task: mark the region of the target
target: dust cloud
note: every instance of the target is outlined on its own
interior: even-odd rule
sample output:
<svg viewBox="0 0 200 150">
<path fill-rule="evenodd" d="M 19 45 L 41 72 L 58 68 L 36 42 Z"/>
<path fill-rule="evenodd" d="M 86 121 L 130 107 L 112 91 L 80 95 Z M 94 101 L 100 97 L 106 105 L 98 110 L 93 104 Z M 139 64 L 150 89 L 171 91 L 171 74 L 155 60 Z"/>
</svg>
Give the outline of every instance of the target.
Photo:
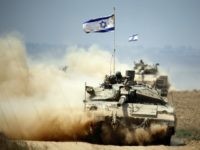
<svg viewBox="0 0 200 150">
<path fill-rule="evenodd" d="M 92 116 L 82 112 L 83 108 L 82 101 L 84 97 L 84 82 L 87 81 L 91 84 L 99 84 L 102 80 L 105 74 L 109 74 L 111 53 L 101 49 L 94 45 L 87 49 L 75 47 L 70 47 L 65 56 L 65 60 L 60 60 L 69 66 L 66 72 L 63 71 L 56 66 L 52 64 L 36 62 L 29 64 L 25 46 L 21 38 L 15 35 L 5 35 L 5 36 L 0 37 L 0 97 L 0 131 L 2 132 L 10 138 L 15 139 L 44 140 L 68 140 L 77 139 L 88 132 L 88 124 L 91 122 Z M 122 69 L 128 68 L 127 66 L 117 62 Z"/>
<path fill-rule="evenodd" d="M 106 125 L 103 125 L 102 128 L 102 136 L 101 134 L 102 139 L 102 143 L 105 144 L 125 145 L 148 145 L 153 143 L 155 144 L 163 141 L 160 140 L 163 140 L 167 133 L 167 126 L 165 125 L 155 124 L 151 124 L 149 128 L 144 128 L 140 127 L 138 128 L 134 128 L 134 129 L 128 126 L 126 127 L 128 128 L 120 128 L 120 127 L 115 130 L 113 130 L 110 126 Z"/>
<path fill-rule="evenodd" d="M 10 96 L 25 95 L 27 94 L 28 78 L 29 75 L 28 66 L 26 62 L 26 51 L 24 45 L 22 41 L 13 36 L 7 36 L 0 38 L 0 87 L 0 93 L 1 91 L 0 98 L 2 99 Z"/>
<path fill-rule="evenodd" d="M 4 133 L 6 136 L 12 139 L 39 140 L 68 141 L 87 140 L 91 133 L 91 125 L 95 124 L 94 116 L 83 112 L 83 106 L 82 101 L 84 97 L 84 82 L 86 81 L 92 85 L 98 85 L 102 80 L 105 74 L 109 74 L 112 67 L 111 63 L 111 53 L 100 48 L 94 45 L 87 49 L 76 47 L 72 47 L 68 49 L 63 60 L 59 60 L 66 63 L 68 67 L 66 71 L 64 71 L 53 64 L 48 63 L 44 64 L 40 62 L 32 63 L 28 63 L 28 56 L 26 53 L 26 48 L 22 40 L 18 36 L 8 35 L 0 37 L 0 117 L 0 132 Z M 150 142 L 153 137 L 160 131 L 165 129 L 162 127 L 151 127 L 148 131 L 143 129 L 138 129 L 134 131 L 130 131 L 129 129 L 120 129 L 118 133 L 122 139 L 122 144 L 136 144 L 141 145 Z M 103 126 L 101 136 L 105 136 L 103 143 L 112 143 L 113 139 L 112 140 L 113 134 L 109 132 L 108 128 Z M 116 60 L 117 70 L 123 71 L 130 67 Z"/>
</svg>

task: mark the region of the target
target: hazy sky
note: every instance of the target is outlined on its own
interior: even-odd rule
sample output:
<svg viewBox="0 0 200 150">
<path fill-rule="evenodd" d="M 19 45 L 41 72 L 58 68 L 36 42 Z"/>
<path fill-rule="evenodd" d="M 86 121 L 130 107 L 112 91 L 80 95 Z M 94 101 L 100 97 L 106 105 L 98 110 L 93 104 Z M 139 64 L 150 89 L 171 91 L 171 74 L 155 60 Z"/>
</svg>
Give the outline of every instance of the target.
<svg viewBox="0 0 200 150">
<path fill-rule="evenodd" d="M 100 45 L 111 45 L 113 34 L 111 33 L 101 34 L 85 34 L 82 29 L 82 23 L 87 20 L 93 18 L 110 15 L 113 11 L 113 6 L 116 6 L 116 40 L 118 45 L 127 45 L 128 36 L 134 33 L 138 33 L 140 36 L 140 41 L 136 44 L 149 47 L 162 47 L 167 45 L 174 46 L 191 46 L 196 48 L 200 48 L 200 42 L 197 40 L 200 39 L 200 29 L 199 31 L 200 23 L 200 0 L 124 0 L 126 1 L 118 0 L 103 0 L 99 1 L 95 0 L 41 0 L 0 0 L 0 34 L 12 31 L 18 31 L 23 35 L 26 42 L 39 43 L 66 44 L 75 44 L 86 45 L 96 43 Z"/>
<path fill-rule="evenodd" d="M 0 35 L 12 32 L 19 32 L 26 43 L 64 44 L 69 46 L 76 45 L 87 47 L 93 44 L 97 44 L 104 48 L 112 51 L 113 45 L 113 32 L 105 33 L 96 33 L 86 34 L 82 29 L 82 23 L 90 19 L 110 15 L 113 13 L 113 5 L 116 9 L 116 48 L 118 52 L 118 57 L 123 59 L 125 61 L 128 59 L 132 60 L 139 57 L 147 58 L 153 62 L 158 61 L 171 73 L 171 77 L 178 86 L 179 87 L 199 88 L 200 79 L 199 75 L 200 71 L 199 67 L 200 61 L 200 41 L 199 43 L 200 35 L 200 0 L 111 0 L 103 0 L 99 1 L 95 0 L 15 0 L 0 0 Z M 134 33 L 139 33 L 139 41 L 128 43 L 128 37 Z M 191 81 L 186 87 L 184 81 L 186 80 L 190 80 L 191 75 L 195 77 Z"/>
</svg>

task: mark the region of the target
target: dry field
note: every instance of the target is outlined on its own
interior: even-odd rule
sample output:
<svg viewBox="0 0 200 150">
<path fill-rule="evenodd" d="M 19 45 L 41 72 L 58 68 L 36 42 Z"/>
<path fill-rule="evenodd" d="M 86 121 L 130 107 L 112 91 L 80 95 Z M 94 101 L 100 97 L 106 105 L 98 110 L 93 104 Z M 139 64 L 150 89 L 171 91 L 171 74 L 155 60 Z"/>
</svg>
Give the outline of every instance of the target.
<svg viewBox="0 0 200 150">
<path fill-rule="evenodd" d="M 77 150 L 79 149 L 84 150 L 82 149 L 89 150 L 96 149 L 101 150 L 99 149 L 108 150 L 117 150 L 121 149 L 126 150 L 136 150 L 134 149 L 141 150 L 189 150 L 187 149 L 196 150 L 200 149 L 200 95 L 200 91 L 193 90 L 195 91 L 190 91 L 170 92 L 168 96 L 168 97 L 173 103 L 176 109 L 177 119 L 178 120 L 177 125 L 177 130 L 176 134 L 172 139 L 172 145 L 170 146 L 159 145 L 157 146 L 151 145 L 153 146 L 122 146 L 104 145 L 100 145 L 92 144 L 84 142 L 55 142 L 33 141 L 10 141 L 6 139 L 6 138 L 2 136 L 4 135 L 0 136 L 0 149 L 39 149 L 44 150 L 48 149 L 55 150 L 53 149 L 65 150 L 70 149 Z M 184 141 L 185 145 L 182 145 Z"/>
<path fill-rule="evenodd" d="M 180 137 L 181 138 L 186 138 L 186 142 L 188 142 L 191 140 L 200 140 L 200 91 L 193 90 L 195 91 L 188 91 L 174 92 L 170 92 L 168 96 L 168 97 L 172 102 L 173 100 L 173 105 L 174 105 L 176 109 L 177 120 L 177 131 L 176 136 Z"/>
</svg>

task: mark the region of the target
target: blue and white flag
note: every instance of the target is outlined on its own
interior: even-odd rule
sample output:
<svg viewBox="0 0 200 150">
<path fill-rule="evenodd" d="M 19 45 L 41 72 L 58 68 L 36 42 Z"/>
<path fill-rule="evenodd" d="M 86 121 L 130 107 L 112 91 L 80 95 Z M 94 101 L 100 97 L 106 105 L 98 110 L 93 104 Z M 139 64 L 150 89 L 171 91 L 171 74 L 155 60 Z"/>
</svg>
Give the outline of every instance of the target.
<svg viewBox="0 0 200 150">
<path fill-rule="evenodd" d="M 110 16 L 99 18 L 89 20 L 83 23 L 83 29 L 86 33 L 97 32 L 106 32 L 111 31 L 115 29 L 115 17 L 116 16 L 112 15 Z"/>
<path fill-rule="evenodd" d="M 129 40 L 129 42 L 133 41 L 137 41 L 138 39 L 138 34 L 133 34 L 135 35 L 130 36 L 128 40 Z"/>
</svg>

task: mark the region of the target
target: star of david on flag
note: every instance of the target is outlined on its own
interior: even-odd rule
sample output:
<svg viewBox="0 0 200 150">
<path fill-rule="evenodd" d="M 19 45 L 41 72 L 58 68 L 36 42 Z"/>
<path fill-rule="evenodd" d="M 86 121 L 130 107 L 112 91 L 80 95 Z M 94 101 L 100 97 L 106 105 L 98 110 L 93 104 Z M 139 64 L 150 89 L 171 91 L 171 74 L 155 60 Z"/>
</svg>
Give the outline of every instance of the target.
<svg viewBox="0 0 200 150">
<path fill-rule="evenodd" d="M 130 35 L 128 40 L 129 42 L 134 41 L 138 41 L 138 34 L 135 34 L 131 36 Z"/>
<path fill-rule="evenodd" d="M 94 19 L 91 19 L 83 23 L 83 29 L 86 33 L 97 32 L 107 32 L 111 31 L 115 29 L 115 19 L 114 15 L 110 15 L 112 16 L 103 17 Z"/>
</svg>

